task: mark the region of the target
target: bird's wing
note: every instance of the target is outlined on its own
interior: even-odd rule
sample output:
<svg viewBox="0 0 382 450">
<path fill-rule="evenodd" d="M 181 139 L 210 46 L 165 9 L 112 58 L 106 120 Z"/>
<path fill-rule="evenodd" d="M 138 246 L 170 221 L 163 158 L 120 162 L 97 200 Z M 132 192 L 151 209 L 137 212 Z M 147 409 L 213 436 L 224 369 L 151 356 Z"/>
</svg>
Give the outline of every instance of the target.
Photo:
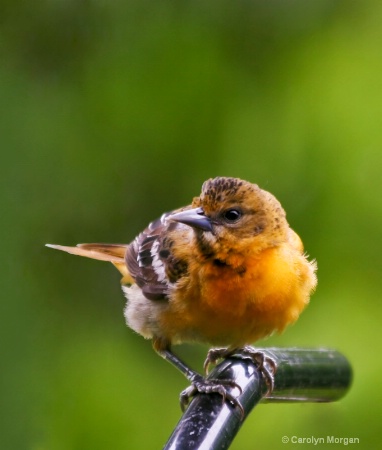
<svg viewBox="0 0 382 450">
<path fill-rule="evenodd" d="M 157 300 L 167 298 L 171 285 L 181 277 L 185 272 L 187 268 L 184 262 L 175 258 L 172 252 L 172 248 L 174 243 L 170 233 L 183 226 L 175 222 L 168 221 L 167 218 L 176 211 L 163 214 L 160 218 L 154 221 L 131 243 L 126 252 L 126 262 L 129 272 L 141 289 L 146 298 L 153 300 Z"/>
</svg>

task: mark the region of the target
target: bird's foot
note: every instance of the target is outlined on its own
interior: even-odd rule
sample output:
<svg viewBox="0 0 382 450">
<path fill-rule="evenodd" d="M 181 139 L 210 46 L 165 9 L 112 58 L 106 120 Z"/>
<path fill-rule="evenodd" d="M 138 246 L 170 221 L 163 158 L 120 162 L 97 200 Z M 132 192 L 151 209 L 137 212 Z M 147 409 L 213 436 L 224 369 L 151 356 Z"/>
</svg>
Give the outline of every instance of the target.
<svg viewBox="0 0 382 450">
<path fill-rule="evenodd" d="M 237 349 L 233 350 L 228 348 L 213 348 L 208 351 L 206 359 L 205 359 L 203 367 L 206 374 L 208 374 L 210 365 L 216 365 L 217 361 L 225 358 L 232 355 L 236 350 Z"/>
<path fill-rule="evenodd" d="M 222 395 L 223 403 L 227 400 L 233 404 L 233 405 L 238 407 L 242 416 L 245 414 L 241 404 L 228 390 L 228 388 L 238 388 L 241 394 L 242 390 L 239 385 L 232 380 L 205 379 L 204 377 L 198 374 L 195 374 L 190 386 L 181 392 L 180 397 L 180 404 L 183 412 L 184 411 L 194 396 L 198 393 L 207 394 L 216 393 Z"/>
<path fill-rule="evenodd" d="M 219 360 L 231 356 L 243 359 L 248 359 L 251 361 L 257 366 L 264 378 L 268 389 L 266 395 L 268 395 L 274 390 L 274 376 L 277 369 L 277 365 L 275 360 L 263 352 L 256 349 L 250 346 L 244 346 L 246 347 L 236 349 L 224 348 L 214 348 L 209 350 L 204 364 L 204 368 L 207 374 L 210 365 L 215 364 Z"/>
</svg>

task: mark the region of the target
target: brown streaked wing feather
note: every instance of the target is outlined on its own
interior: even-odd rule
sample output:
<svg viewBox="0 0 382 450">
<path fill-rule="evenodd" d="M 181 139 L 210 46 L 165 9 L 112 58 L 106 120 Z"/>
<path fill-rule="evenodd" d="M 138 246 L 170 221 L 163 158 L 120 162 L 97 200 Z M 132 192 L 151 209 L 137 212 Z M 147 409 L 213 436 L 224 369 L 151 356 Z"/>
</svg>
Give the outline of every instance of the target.
<svg viewBox="0 0 382 450">
<path fill-rule="evenodd" d="M 177 280 L 176 273 L 181 277 L 181 272 L 179 268 L 182 263 L 175 260 L 171 253 L 171 247 L 166 237 L 168 230 L 177 228 L 180 225 L 174 222 L 167 223 L 166 218 L 170 215 L 176 211 L 163 214 L 160 219 L 154 221 L 131 243 L 126 252 L 126 264 L 131 275 L 141 289 L 146 298 L 152 300 L 167 299 L 168 290 L 171 284 Z"/>
</svg>

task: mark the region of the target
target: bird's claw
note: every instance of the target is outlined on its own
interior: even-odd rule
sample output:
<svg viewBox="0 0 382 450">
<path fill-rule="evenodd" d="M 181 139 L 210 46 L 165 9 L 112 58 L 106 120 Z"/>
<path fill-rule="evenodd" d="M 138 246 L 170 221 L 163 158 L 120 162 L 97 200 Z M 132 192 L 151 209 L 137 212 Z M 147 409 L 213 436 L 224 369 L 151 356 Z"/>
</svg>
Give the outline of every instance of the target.
<svg viewBox="0 0 382 450">
<path fill-rule="evenodd" d="M 268 388 L 266 395 L 268 395 L 274 390 L 274 378 L 277 368 L 277 364 L 275 360 L 263 352 L 256 349 L 250 346 L 246 346 L 240 349 L 218 348 L 209 349 L 204 365 L 204 370 L 208 373 L 209 366 L 216 363 L 219 359 L 231 356 L 243 359 L 248 359 L 254 363 L 262 373 Z"/>
<path fill-rule="evenodd" d="M 254 363 L 264 378 L 268 388 L 266 396 L 270 394 L 274 387 L 274 375 L 277 369 L 277 365 L 275 360 L 263 352 L 256 349 L 250 346 L 247 346 L 239 349 L 219 348 L 214 348 L 209 350 L 204 364 L 204 369 L 207 374 L 209 366 L 216 363 L 219 359 L 230 357 L 235 357 L 249 360 Z M 242 391 L 241 387 L 232 380 L 205 379 L 199 374 L 194 376 L 189 387 L 184 390 L 180 395 L 180 404 L 183 412 L 185 410 L 193 397 L 198 393 L 207 394 L 216 393 L 222 396 L 223 403 L 227 400 L 240 410 L 242 418 L 244 417 L 244 410 L 239 400 L 230 393 L 227 388 L 238 388 L 241 396 Z"/>
<path fill-rule="evenodd" d="M 277 370 L 277 364 L 274 359 L 263 352 L 255 349 L 254 347 L 249 346 L 245 346 L 244 348 L 239 350 L 236 354 L 236 351 L 234 355 L 244 359 L 249 359 L 257 366 L 265 380 L 268 389 L 267 390 L 266 395 L 270 395 L 274 388 L 274 377 Z"/>
<path fill-rule="evenodd" d="M 240 402 L 229 392 L 227 388 L 238 388 L 241 395 L 242 391 L 240 386 L 232 380 L 205 379 L 201 375 L 197 375 L 194 379 L 189 387 L 182 391 L 180 395 L 180 403 L 182 411 L 185 411 L 192 398 L 198 393 L 207 394 L 216 393 L 222 396 L 223 403 L 227 400 L 237 407 L 238 407 L 242 416 L 244 415 L 244 411 Z"/>
<path fill-rule="evenodd" d="M 215 365 L 219 359 L 222 359 L 226 357 L 231 355 L 233 353 L 227 348 L 213 348 L 208 351 L 206 359 L 205 359 L 203 367 L 206 374 L 210 373 L 209 372 L 209 366 L 211 365 Z"/>
</svg>

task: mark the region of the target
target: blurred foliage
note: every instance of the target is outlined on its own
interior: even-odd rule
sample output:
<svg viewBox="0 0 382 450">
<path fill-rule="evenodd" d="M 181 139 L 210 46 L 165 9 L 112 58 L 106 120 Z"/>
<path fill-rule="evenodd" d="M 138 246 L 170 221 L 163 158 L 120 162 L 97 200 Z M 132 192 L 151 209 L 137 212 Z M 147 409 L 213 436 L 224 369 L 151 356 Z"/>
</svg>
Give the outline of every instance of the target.
<svg viewBox="0 0 382 450">
<path fill-rule="evenodd" d="M 319 261 L 319 288 L 299 322 L 283 335 L 271 338 L 263 345 L 335 347 L 348 356 L 354 367 L 355 377 L 351 393 L 338 404 L 266 405 L 256 408 L 231 447 L 238 450 L 287 448 L 281 441 L 282 435 L 360 437 L 358 448 L 375 448 L 380 439 L 379 357 L 381 304 L 381 253 L 382 203 L 381 194 L 382 134 L 382 4 L 377 1 L 312 0 L 172 1 L 43 0 L 31 2 L 4 0 L 0 7 L 0 130 L 2 152 L 0 200 L 2 213 L 1 392 L 0 448 L 13 450 L 154 449 L 162 447 L 179 418 L 178 392 L 188 384 L 175 370 L 154 354 L 150 345 L 125 327 L 122 313 L 123 298 L 119 288 L 119 275 L 109 266 L 44 249 L 45 242 L 68 244 L 96 241 L 129 242 L 148 222 L 166 211 L 189 202 L 206 178 L 218 175 L 236 176 L 253 181 L 278 196 L 287 211 L 290 224 L 301 234 L 310 255 Z M 178 352 L 199 369 L 206 348 L 184 345 Z"/>
</svg>

